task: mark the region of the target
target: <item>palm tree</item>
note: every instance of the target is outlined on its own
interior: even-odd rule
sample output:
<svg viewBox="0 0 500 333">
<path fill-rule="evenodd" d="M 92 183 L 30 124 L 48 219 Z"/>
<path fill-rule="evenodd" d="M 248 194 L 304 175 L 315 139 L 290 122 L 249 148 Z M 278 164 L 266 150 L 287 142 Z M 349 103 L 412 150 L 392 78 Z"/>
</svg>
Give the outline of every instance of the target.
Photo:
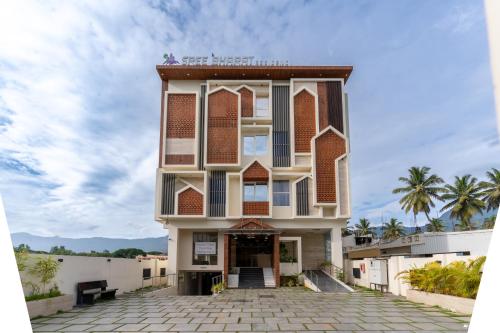
<svg viewBox="0 0 500 333">
<path fill-rule="evenodd" d="M 487 211 L 489 211 L 498 208 L 500 205 L 500 172 L 497 168 L 492 168 L 492 171 L 487 171 L 486 174 L 489 181 L 483 181 L 479 183 L 479 187 L 483 190 L 481 193 L 483 197 L 482 198 L 485 202 L 487 206 Z"/>
<path fill-rule="evenodd" d="M 383 238 L 386 239 L 396 239 L 405 234 L 402 222 L 400 222 L 395 218 L 391 218 L 389 222 L 385 223 L 384 222 L 383 228 L 384 232 L 383 233 Z"/>
<path fill-rule="evenodd" d="M 484 219 L 484 221 L 482 227 L 484 229 L 493 229 L 495 224 L 496 217 L 495 216 L 491 216 L 489 217 Z"/>
<path fill-rule="evenodd" d="M 369 220 L 365 218 L 360 218 L 359 222 L 360 223 L 355 225 L 356 230 L 358 231 L 360 236 L 366 235 L 370 233 L 371 233 L 371 229 Z"/>
<path fill-rule="evenodd" d="M 432 232 L 443 232 L 445 229 L 444 225 L 442 220 L 438 218 L 432 218 L 427 226 L 427 231 Z"/>
<path fill-rule="evenodd" d="M 444 183 L 443 179 L 435 174 L 428 175 L 431 168 L 423 166 L 425 167 L 411 167 L 408 171 L 409 173 L 409 177 L 400 177 L 399 180 L 406 186 L 397 188 L 393 190 L 393 194 L 402 193 L 406 194 L 399 201 L 406 214 L 411 211 L 413 214 L 415 227 L 417 227 L 416 217 L 418 213 L 424 213 L 426 216 L 428 221 L 430 221 L 429 215 L 431 207 L 435 207 L 434 200 L 441 200 L 439 193 L 444 192 L 443 188 L 437 185 Z"/>
<path fill-rule="evenodd" d="M 447 200 L 451 200 L 440 210 L 443 211 L 450 210 L 450 217 L 454 219 L 459 219 L 461 223 L 461 228 L 467 228 L 472 231 L 471 219 L 475 214 L 480 213 L 482 214 L 482 210 L 485 205 L 481 198 L 482 195 L 480 187 L 476 183 L 478 180 L 470 175 L 466 175 L 462 177 L 455 177 L 455 181 L 453 185 L 447 184 L 445 187 L 446 193 L 442 195 L 442 199 Z"/>
</svg>

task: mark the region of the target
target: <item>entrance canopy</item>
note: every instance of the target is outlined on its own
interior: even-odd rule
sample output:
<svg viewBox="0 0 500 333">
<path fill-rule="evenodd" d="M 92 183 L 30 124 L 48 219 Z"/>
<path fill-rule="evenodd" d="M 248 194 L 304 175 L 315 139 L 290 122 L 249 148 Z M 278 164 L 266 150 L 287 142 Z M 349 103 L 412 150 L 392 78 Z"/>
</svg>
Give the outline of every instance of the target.
<svg viewBox="0 0 500 333">
<path fill-rule="evenodd" d="M 224 229 L 224 233 L 233 235 L 244 234 L 251 234 L 270 235 L 279 234 L 282 232 L 278 229 L 276 229 L 269 225 L 262 222 L 260 219 L 250 218 L 248 219 L 243 219 L 238 223 L 227 229 Z"/>
</svg>

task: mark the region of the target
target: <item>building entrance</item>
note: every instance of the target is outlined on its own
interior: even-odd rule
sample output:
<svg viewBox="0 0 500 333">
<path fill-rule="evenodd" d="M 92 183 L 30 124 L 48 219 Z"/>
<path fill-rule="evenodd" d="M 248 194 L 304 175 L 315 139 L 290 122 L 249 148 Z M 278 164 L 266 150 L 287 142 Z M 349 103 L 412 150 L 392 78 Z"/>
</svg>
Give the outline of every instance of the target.
<svg viewBox="0 0 500 333">
<path fill-rule="evenodd" d="M 273 243 L 273 236 L 263 235 L 244 235 L 239 235 L 231 242 L 235 244 L 233 248 L 235 256 L 234 265 L 236 267 L 272 267 Z"/>
</svg>

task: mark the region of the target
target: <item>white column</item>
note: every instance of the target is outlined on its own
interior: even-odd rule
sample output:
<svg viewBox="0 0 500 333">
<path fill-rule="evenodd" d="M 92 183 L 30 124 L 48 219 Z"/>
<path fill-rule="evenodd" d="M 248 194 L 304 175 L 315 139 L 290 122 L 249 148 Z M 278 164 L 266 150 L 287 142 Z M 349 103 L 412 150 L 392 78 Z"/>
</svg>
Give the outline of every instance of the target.
<svg viewBox="0 0 500 333">
<path fill-rule="evenodd" d="M 339 225 L 335 225 L 330 231 L 331 243 L 331 256 L 332 264 L 340 268 L 344 268 L 343 267 L 342 241 L 341 226 L 339 223 Z"/>
<path fill-rule="evenodd" d="M 169 225 L 168 228 L 168 259 L 167 268 L 166 270 L 168 274 L 176 274 L 177 272 L 177 257 L 178 239 L 179 235 L 178 228 L 172 225 Z"/>
</svg>

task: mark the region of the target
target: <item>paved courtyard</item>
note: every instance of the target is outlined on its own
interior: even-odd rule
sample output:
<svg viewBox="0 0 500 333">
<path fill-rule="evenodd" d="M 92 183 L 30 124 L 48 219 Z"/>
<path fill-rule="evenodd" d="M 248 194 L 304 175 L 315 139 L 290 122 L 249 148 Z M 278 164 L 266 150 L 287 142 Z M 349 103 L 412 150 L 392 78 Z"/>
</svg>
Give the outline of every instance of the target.
<svg viewBox="0 0 500 333">
<path fill-rule="evenodd" d="M 223 294 L 215 296 L 141 296 L 137 294 L 122 296 L 116 300 L 98 303 L 93 306 L 82 308 L 74 308 L 72 311 L 32 320 L 32 327 L 35 332 L 222 332 L 319 332 L 466 332 L 469 318 L 464 316 L 452 315 L 435 308 L 407 302 L 395 297 L 378 295 L 365 291 L 348 294 L 322 293 L 318 294 L 301 288 L 282 288 L 270 290 L 226 290 Z"/>
</svg>

